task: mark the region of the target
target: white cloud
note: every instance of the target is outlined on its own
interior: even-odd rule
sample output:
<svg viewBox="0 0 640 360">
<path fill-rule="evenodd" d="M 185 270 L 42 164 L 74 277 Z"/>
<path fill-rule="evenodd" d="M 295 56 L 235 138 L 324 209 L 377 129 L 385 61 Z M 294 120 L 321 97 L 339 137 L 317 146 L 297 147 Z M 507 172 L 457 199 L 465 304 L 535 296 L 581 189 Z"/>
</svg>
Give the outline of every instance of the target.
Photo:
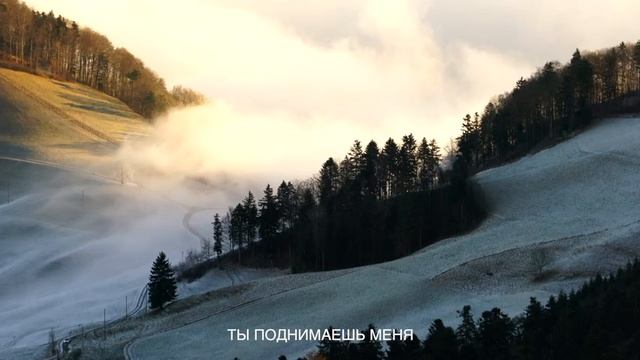
<svg viewBox="0 0 640 360">
<path fill-rule="evenodd" d="M 510 89 L 520 76 L 526 76 L 547 59 L 567 58 L 573 47 L 610 45 L 640 29 L 633 16 L 639 6 L 629 1 L 603 5 L 596 1 L 559 3 L 546 0 L 533 4 L 515 0 L 463 1 L 458 2 L 399 0 L 343 1 L 331 0 L 296 2 L 280 0 L 185 0 L 180 2 L 134 1 L 89 2 L 78 0 L 30 0 L 39 9 L 51 8 L 107 35 L 118 45 L 126 46 L 171 83 L 181 83 L 204 92 L 221 106 L 195 110 L 191 113 L 177 112 L 169 116 L 177 128 L 162 135 L 183 134 L 191 116 L 198 118 L 197 135 L 212 138 L 227 131 L 226 138 L 244 145 L 244 151 L 255 151 L 242 157 L 260 159 L 274 158 L 308 171 L 296 158 L 306 158 L 309 165 L 316 170 L 320 158 L 344 154 L 353 139 L 384 141 L 387 136 L 398 137 L 405 133 L 437 138 L 442 143 L 458 133 L 460 118 L 467 112 L 480 111 L 491 97 Z M 251 139 L 227 125 L 231 121 L 259 128 L 265 136 L 276 137 L 290 148 L 303 147 L 294 154 L 247 144 Z M 208 168 L 224 166 L 239 170 L 240 159 L 227 153 L 226 161 L 214 160 Z M 208 153 L 191 155 L 207 162 Z M 330 131 L 349 132 L 333 136 Z M 609 12 L 615 17 L 601 17 Z"/>
</svg>

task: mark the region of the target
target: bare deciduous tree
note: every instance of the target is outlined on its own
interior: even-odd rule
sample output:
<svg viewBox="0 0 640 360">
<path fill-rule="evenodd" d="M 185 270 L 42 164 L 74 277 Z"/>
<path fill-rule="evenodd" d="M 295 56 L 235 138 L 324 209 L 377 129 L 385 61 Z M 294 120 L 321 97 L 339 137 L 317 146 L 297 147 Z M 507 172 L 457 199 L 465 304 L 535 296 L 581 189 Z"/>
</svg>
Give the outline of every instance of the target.
<svg viewBox="0 0 640 360">
<path fill-rule="evenodd" d="M 535 275 L 537 277 L 541 276 L 549 262 L 549 258 L 548 249 L 544 248 L 536 248 L 532 250 L 530 260 L 531 267 L 534 269 Z"/>
</svg>

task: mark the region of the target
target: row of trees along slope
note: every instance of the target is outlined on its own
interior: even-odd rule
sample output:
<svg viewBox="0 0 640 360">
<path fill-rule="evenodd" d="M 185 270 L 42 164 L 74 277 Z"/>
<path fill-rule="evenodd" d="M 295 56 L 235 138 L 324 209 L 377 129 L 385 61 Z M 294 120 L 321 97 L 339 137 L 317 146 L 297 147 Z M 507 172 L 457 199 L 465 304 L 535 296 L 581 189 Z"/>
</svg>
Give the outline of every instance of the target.
<svg viewBox="0 0 640 360">
<path fill-rule="evenodd" d="M 374 140 L 363 147 L 359 141 L 355 141 L 348 154 L 338 163 L 331 157 L 323 164 L 317 177 L 299 183 L 283 182 L 275 190 L 268 184 L 261 198 L 257 200 L 251 192 L 239 203 L 222 217 L 216 214 L 213 224 L 213 243 L 206 239 L 201 255 L 191 253 L 187 262 L 194 263 L 210 258 L 212 248 L 219 256 L 223 237 L 231 246 L 229 257 L 244 263 L 268 259 L 266 265 L 291 266 L 294 272 L 327 270 L 356 266 L 390 260 L 407 255 L 439 239 L 467 230 L 480 221 L 483 215 L 465 181 L 466 174 L 456 167 L 445 171 L 441 166 L 440 150 L 434 139 L 429 142 L 424 138 L 418 143 L 412 134 L 403 137 L 400 145 L 390 137 L 381 149 Z M 200 265 L 187 267 L 179 272 L 183 278 L 191 279 L 203 274 L 208 266 Z"/>
<path fill-rule="evenodd" d="M 575 51 L 568 64 L 562 65 L 557 62 L 548 62 L 528 78 L 521 78 L 512 91 L 499 96 L 488 103 L 481 114 L 466 115 L 463 120 L 462 134 L 458 139 L 458 148 L 462 160 L 475 171 L 514 159 L 540 146 L 558 141 L 591 124 L 593 119 L 619 113 L 640 111 L 640 40 L 632 46 L 622 42 L 616 47 L 590 52 Z"/>
<path fill-rule="evenodd" d="M 192 90 L 179 86 L 174 87 L 171 91 L 167 90 L 164 80 L 144 65 L 142 61 L 123 48 L 115 48 L 108 38 L 88 28 L 80 28 L 77 23 L 52 13 L 37 12 L 18 0 L 0 0 L 0 58 L 2 65 L 55 77 L 60 79 L 76 81 L 118 98 L 144 117 L 151 118 L 166 111 L 171 107 L 202 103 L 204 99 L 202 95 Z"/>
</svg>

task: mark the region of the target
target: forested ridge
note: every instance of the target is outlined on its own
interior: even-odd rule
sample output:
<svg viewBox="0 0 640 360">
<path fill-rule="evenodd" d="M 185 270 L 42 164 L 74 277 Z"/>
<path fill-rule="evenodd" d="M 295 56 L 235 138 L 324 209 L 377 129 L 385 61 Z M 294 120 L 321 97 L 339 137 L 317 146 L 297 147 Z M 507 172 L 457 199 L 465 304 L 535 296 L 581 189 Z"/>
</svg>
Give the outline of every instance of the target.
<svg viewBox="0 0 640 360">
<path fill-rule="evenodd" d="M 267 185 L 259 199 L 250 191 L 243 200 L 223 215 L 216 214 L 213 224 L 213 236 L 202 244 L 201 252 L 191 251 L 180 271 L 181 278 L 192 279 L 202 275 L 210 265 L 215 265 L 214 255 L 221 256 L 223 242 L 230 244 L 228 256 L 241 263 L 259 263 L 289 267 L 295 272 L 328 270 L 370 264 L 402 257 L 438 240 L 470 229 L 484 217 L 466 180 L 466 172 L 457 165 L 447 169 L 441 168 L 442 152 L 435 141 L 424 138 L 418 142 L 411 133 L 402 137 L 400 144 L 390 137 L 380 149 L 374 140 L 363 147 L 360 141 L 355 141 L 347 155 L 339 162 L 330 157 L 322 165 L 317 176 L 295 184 L 283 181 L 277 188 Z"/>
<path fill-rule="evenodd" d="M 499 96 L 489 102 L 483 112 L 464 116 L 461 134 L 457 142 L 462 161 L 474 171 L 499 164 L 523 155 L 540 145 L 560 140 L 591 124 L 593 119 L 626 112 L 640 112 L 640 41 L 631 45 L 623 42 L 614 47 L 590 52 L 575 50 L 569 62 L 563 65 L 558 62 L 548 62 L 529 77 L 520 79 L 512 91 Z"/>
<path fill-rule="evenodd" d="M 178 86 L 169 91 L 163 79 L 150 69 L 139 59 L 122 47 L 114 47 L 108 38 L 88 28 L 81 27 L 75 22 L 56 15 L 52 12 L 47 13 L 35 11 L 21 1 L 15 0 L 0 0 L 0 66 L 51 76 L 60 79 L 76 81 L 118 98 L 138 113 L 147 118 L 151 118 L 164 112 L 171 107 L 202 103 L 205 99 L 202 95 L 192 90 Z"/>
<path fill-rule="evenodd" d="M 591 52 L 575 51 L 567 64 L 548 62 L 529 77 L 520 79 L 513 90 L 491 100 L 482 112 L 463 117 L 461 134 L 447 154 L 447 166 L 441 166 L 441 150 L 434 140 L 417 142 L 411 134 L 403 137 L 400 144 L 389 138 L 381 148 L 374 140 L 364 146 L 357 140 L 347 155 L 339 162 L 330 157 L 323 165 L 316 178 L 295 185 L 284 181 L 277 189 L 267 186 L 260 201 L 251 193 L 221 218 L 219 237 L 228 240 L 239 261 L 246 245 L 268 258 L 285 258 L 294 271 L 328 270 L 389 260 L 406 255 L 439 239 L 470 229 L 482 219 L 482 212 L 467 180 L 470 175 L 485 168 L 498 165 L 526 154 L 533 149 L 560 141 L 591 124 L 594 118 L 640 110 L 640 41 L 633 45 L 622 43 L 615 47 Z M 190 263 L 198 263 L 201 255 L 194 252 Z M 206 259 L 212 245 L 206 245 L 203 252 Z"/>
</svg>

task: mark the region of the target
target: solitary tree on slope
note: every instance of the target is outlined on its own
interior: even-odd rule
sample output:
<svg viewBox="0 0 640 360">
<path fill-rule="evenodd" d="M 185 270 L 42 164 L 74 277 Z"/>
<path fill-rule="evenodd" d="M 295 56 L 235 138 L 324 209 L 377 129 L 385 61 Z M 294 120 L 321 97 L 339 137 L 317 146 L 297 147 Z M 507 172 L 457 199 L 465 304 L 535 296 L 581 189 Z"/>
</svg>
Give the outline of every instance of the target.
<svg viewBox="0 0 640 360">
<path fill-rule="evenodd" d="M 153 264 L 149 279 L 148 288 L 150 308 L 153 309 L 162 308 L 165 303 L 176 299 L 177 295 L 177 289 L 175 275 L 167 258 L 165 252 L 160 252 Z"/>
<path fill-rule="evenodd" d="M 217 212 L 214 217 L 213 228 L 213 239 L 214 241 L 213 250 L 219 258 L 222 253 L 222 249 L 223 227 L 218 213 Z"/>
</svg>

